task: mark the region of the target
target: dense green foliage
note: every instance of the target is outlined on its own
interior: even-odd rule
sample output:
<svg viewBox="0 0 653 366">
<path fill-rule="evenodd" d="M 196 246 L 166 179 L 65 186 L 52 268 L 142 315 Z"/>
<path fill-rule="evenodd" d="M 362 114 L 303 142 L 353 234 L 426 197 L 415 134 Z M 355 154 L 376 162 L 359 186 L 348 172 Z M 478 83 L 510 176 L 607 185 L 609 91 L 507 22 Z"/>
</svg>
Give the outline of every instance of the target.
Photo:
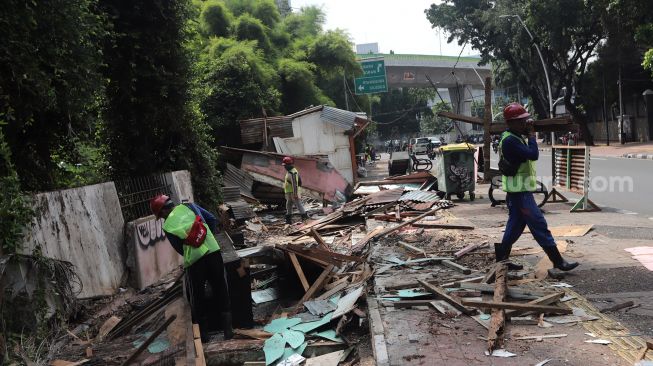
<svg viewBox="0 0 653 366">
<path fill-rule="evenodd" d="M 430 131 L 435 130 L 437 124 L 435 116 L 432 109 L 428 105 L 428 101 L 435 99 L 435 93 L 428 89 L 422 89 L 405 88 L 391 90 L 387 93 L 383 93 L 372 105 L 372 113 L 374 120 L 378 123 L 377 128 L 380 138 L 384 140 L 408 138 L 418 136 L 422 127 Z"/>
<path fill-rule="evenodd" d="M 346 104 L 344 78 L 353 85 L 353 77 L 361 72 L 347 34 L 340 31 L 323 31 L 324 14 L 317 7 L 302 8 L 299 12 L 282 15 L 272 0 L 254 1 L 236 0 L 196 2 L 199 30 L 191 47 L 198 56 L 198 61 L 195 65 L 196 85 L 199 107 L 205 121 L 212 129 L 217 145 L 238 145 L 240 140 L 238 120 L 266 115 L 290 114 L 313 105 L 326 104 L 344 108 Z M 367 99 L 349 95 L 357 101 L 351 105 L 367 109 Z"/>
</svg>

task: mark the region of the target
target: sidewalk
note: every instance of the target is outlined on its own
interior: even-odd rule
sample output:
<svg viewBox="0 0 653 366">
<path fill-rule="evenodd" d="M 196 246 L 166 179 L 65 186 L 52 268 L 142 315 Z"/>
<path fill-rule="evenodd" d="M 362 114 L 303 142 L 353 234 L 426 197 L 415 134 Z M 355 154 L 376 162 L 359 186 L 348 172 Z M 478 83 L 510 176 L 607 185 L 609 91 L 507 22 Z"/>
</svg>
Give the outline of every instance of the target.
<svg viewBox="0 0 653 366">
<path fill-rule="evenodd" d="M 653 247 L 653 221 L 640 217 L 620 214 L 615 208 L 589 213 L 569 213 L 572 203 L 549 203 L 544 206 L 545 215 L 551 228 L 563 229 L 572 225 L 591 225 L 590 231 L 581 236 L 559 236 L 555 238 L 566 246 L 563 256 L 582 265 L 559 280 L 547 279 L 549 285 L 559 282 L 571 285 L 565 291 L 570 298 L 566 306 L 581 309 L 597 320 L 555 325 L 547 329 L 539 326 L 507 323 L 505 349 L 517 355 L 509 358 L 485 356 L 487 330 L 471 317 L 440 314 L 430 306 L 403 307 L 392 303 L 388 296 L 393 290 L 411 288 L 417 279 L 432 282 L 456 276 L 456 271 L 437 265 L 389 269 L 379 265 L 374 280 L 374 295 L 369 294 L 370 317 L 376 361 L 380 365 L 534 365 L 548 359 L 547 365 L 633 365 L 640 353 L 644 341 L 653 339 L 653 271 L 647 269 L 625 249 L 636 247 Z M 507 218 L 506 206 L 491 207 L 487 197 L 488 185 L 476 184 L 476 201 L 454 201 L 457 205 L 438 216 L 443 223 L 472 226 L 474 230 L 405 230 L 394 237 L 386 237 L 377 243 L 371 257 L 378 264 L 410 258 L 415 254 L 404 249 L 399 241 L 407 242 L 435 257 L 466 245 L 486 242 L 487 246 L 461 258 L 460 263 L 474 271 L 466 276 L 477 276 L 493 262 L 492 243 L 500 241 Z M 525 266 L 525 276 L 531 276 L 544 256 L 530 234 L 525 233 L 513 248 L 513 260 Z M 563 335 L 559 338 L 546 338 L 539 341 L 525 341 L 516 338 L 537 335 Z M 599 311 L 629 301 L 634 302 L 632 307 L 607 313 Z M 607 345 L 586 343 L 594 339 L 604 339 L 612 342 Z M 533 254 L 518 256 L 520 248 Z M 378 223 L 368 220 L 368 231 Z M 646 360 L 653 360 L 653 352 L 648 352 Z"/>
<path fill-rule="evenodd" d="M 653 160 L 653 141 L 650 142 L 636 143 L 627 143 L 623 145 L 619 144 L 619 142 L 611 142 L 610 146 L 603 144 L 598 144 L 592 147 L 592 156 L 615 157 L 633 158 Z M 547 145 L 540 144 L 540 151 L 550 151 L 551 147 Z"/>
</svg>

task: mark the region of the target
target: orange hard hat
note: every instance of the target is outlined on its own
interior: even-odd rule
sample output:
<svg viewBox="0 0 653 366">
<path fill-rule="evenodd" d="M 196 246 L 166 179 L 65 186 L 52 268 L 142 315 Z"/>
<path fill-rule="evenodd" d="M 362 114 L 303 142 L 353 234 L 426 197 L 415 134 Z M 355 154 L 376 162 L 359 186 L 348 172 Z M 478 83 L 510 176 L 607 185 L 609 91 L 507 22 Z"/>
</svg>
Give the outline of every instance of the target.
<svg viewBox="0 0 653 366">
<path fill-rule="evenodd" d="M 527 111 L 521 104 L 517 103 L 510 103 L 504 108 L 503 112 L 504 120 L 507 121 L 518 119 L 526 118 L 531 116 Z"/>
<path fill-rule="evenodd" d="M 282 161 L 282 165 L 290 165 L 294 164 L 294 160 L 293 158 L 289 156 L 285 156 Z"/>
<path fill-rule="evenodd" d="M 150 206 L 152 213 L 158 218 L 162 217 L 161 216 L 161 210 L 165 207 L 168 202 L 171 202 L 169 197 L 167 195 L 163 194 L 159 194 L 150 200 Z"/>
</svg>

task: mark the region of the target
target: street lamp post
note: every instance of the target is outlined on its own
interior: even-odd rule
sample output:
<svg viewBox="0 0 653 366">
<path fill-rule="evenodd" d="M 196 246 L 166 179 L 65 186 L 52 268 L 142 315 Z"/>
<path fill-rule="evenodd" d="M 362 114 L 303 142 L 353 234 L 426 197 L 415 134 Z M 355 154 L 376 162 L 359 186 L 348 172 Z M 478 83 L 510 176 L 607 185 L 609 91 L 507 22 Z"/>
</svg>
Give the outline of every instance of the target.
<svg viewBox="0 0 653 366">
<path fill-rule="evenodd" d="M 539 47 L 535 41 L 534 37 L 522 19 L 519 15 L 502 15 L 498 18 L 517 18 L 520 23 L 528 34 L 536 49 L 542 64 L 544 70 L 548 92 L 549 110 L 549 114 L 550 118 L 554 117 L 552 96 L 551 85 L 549 78 L 548 71 L 542 55 L 541 51 Z M 554 132 L 551 132 L 551 142 L 552 146 L 555 142 L 554 139 Z"/>
</svg>

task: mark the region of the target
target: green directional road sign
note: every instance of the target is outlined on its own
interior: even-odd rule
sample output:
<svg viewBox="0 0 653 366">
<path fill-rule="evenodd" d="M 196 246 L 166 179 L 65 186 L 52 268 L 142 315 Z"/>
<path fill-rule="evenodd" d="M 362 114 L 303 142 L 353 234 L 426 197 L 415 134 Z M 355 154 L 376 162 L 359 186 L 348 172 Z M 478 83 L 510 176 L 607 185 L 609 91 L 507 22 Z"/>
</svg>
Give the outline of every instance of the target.
<svg viewBox="0 0 653 366">
<path fill-rule="evenodd" d="M 355 78 L 355 94 L 370 94 L 383 92 L 387 92 L 387 83 L 384 62 L 382 59 L 376 59 L 372 60 L 361 60 L 361 66 L 363 70 L 363 77 Z"/>
</svg>

